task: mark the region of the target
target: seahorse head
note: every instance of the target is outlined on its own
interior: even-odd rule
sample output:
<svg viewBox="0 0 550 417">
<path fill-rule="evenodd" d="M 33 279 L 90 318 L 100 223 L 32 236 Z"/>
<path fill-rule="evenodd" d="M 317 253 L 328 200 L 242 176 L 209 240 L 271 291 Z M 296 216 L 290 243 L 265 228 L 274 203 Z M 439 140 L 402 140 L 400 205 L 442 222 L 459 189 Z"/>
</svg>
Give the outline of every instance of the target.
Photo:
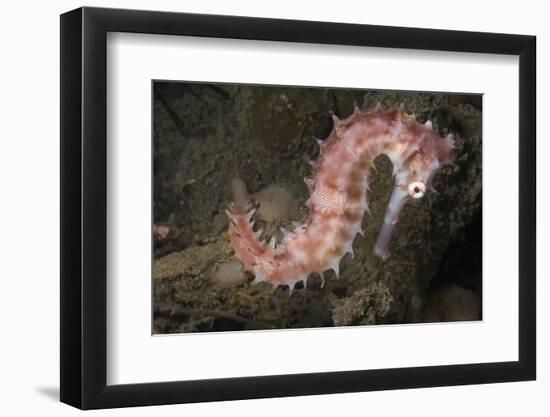
<svg viewBox="0 0 550 417">
<path fill-rule="evenodd" d="M 454 146 L 454 139 L 452 133 L 444 138 L 439 137 L 436 133 L 425 135 L 418 144 L 418 149 L 407 160 L 403 162 L 399 172 L 397 173 L 396 178 L 397 185 L 407 192 L 410 197 L 417 199 L 423 197 L 427 191 L 435 191 L 432 185 L 433 178 L 440 168 L 452 161 L 452 153 Z"/>
<path fill-rule="evenodd" d="M 411 197 L 415 199 L 422 198 L 428 190 L 434 192 L 435 190 L 432 184 L 432 179 L 442 166 L 451 162 L 454 145 L 454 139 L 451 133 L 443 139 L 432 130 L 431 122 L 422 125 L 415 123 L 409 124 L 402 129 L 397 140 L 392 142 L 392 146 L 387 153 L 394 165 L 396 184 L 389 201 L 382 226 L 374 250 L 374 254 L 385 259 L 389 256 L 389 244 L 392 232 L 406 201 Z"/>
</svg>

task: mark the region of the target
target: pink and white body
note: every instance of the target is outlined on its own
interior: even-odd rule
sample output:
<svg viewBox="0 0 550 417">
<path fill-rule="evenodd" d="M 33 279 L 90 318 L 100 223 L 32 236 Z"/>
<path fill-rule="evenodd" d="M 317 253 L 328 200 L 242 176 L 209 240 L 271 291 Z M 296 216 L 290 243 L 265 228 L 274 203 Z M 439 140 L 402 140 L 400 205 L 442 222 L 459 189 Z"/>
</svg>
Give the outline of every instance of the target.
<svg viewBox="0 0 550 417">
<path fill-rule="evenodd" d="M 442 138 L 432 130 L 431 121 L 421 125 L 411 116 L 404 112 L 402 104 L 398 109 L 386 109 L 378 104 L 374 110 L 362 111 L 356 107 L 352 115 L 342 121 L 333 115 L 334 126 L 328 138 L 323 141 L 319 140 L 320 152 L 319 158 L 314 162 L 312 175 L 305 180 L 311 194 L 306 203 L 309 214 L 305 222 L 291 231 L 283 231 L 283 238 L 277 245 L 274 238 L 269 244 L 259 239 L 261 232 L 253 230 L 253 211 L 251 199 L 239 197 L 230 206 L 227 212 L 230 219 L 229 234 L 236 257 L 243 263 L 244 269 L 253 273 L 256 281 L 267 281 L 274 285 L 288 285 L 292 289 L 297 282 L 306 280 L 311 273 L 316 272 L 322 276 L 323 271 L 333 269 L 338 276 L 340 261 L 345 254 L 352 253 L 352 244 L 356 234 L 363 234 L 361 225 L 364 214 L 368 209 L 367 197 L 370 169 L 375 158 L 381 154 L 387 155 L 393 164 L 396 184 L 387 207 L 383 225 L 374 248 L 374 254 L 385 259 L 390 255 L 388 249 L 393 229 L 407 200 L 420 198 L 429 190 L 433 190 L 431 183 L 433 177 L 442 165 L 451 161 L 454 142 L 452 135 Z"/>
</svg>

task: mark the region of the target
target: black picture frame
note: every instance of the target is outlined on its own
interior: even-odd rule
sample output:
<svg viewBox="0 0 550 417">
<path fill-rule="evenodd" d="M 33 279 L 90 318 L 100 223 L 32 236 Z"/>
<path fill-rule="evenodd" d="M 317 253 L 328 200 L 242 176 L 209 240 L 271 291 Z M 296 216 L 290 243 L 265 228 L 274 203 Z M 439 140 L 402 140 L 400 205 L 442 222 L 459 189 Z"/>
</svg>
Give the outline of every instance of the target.
<svg viewBox="0 0 550 417">
<path fill-rule="evenodd" d="M 532 36 L 288 20 L 95 8 L 84 7 L 61 15 L 61 358 L 61 401 L 79 408 L 88 409 L 319 394 L 534 380 L 536 376 L 536 84 L 536 38 Z M 107 225 L 106 44 L 107 32 L 121 32 L 312 43 L 515 55 L 519 57 L 519 293 L 519 361 L 505 362 L 265 376 L 120 385 L 109 386 L 106 382 L 107 368 L 107 284 L 106 261 Z"/>
</svg>

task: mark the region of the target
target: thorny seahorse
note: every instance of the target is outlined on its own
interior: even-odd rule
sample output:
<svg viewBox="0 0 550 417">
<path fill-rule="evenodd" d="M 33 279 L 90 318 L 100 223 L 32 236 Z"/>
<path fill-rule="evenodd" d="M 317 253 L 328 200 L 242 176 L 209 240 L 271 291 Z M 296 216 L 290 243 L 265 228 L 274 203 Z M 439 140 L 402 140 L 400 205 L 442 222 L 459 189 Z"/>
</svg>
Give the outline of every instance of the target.
<svg viewBox="0 0 550 417">
<path fill-rule="evenodd" d="M 387 207 L 383 224 L 374 248 L 374 254 L 385 259 L 389 256 L 388 248 L 392 231 L 408 198 L 420 199 L 428 190 L 434 191 L 431 183 L 435 173 L 445 164 L 451 162 L 454 140 L 452 133 L 443 138 L 433 131 L 430 120 L 423 124 L 418 123 L 414 117 L 405 112 L 402 103 L 397 109 L 385 108 L 379 104 L 371 111 L 362 111 L 356 105 L 352 115 L 342 121 L 332 112 L 333 128 L 326 140 L 317 140 L 320 148 L 319 158 L 312 163 L 312 175 L 305 180 L 311 194 L 306 203 L 309 213 L 306 221 L 290 231 L 283 230 L 283 239 L 277 243 L 274 237 L 269 243 L 260 240 L 261 230 L 254 232 L 253 225 L 254 207 L 245 190 L 244 196 L 234 191 L 234 200 L 227 211 L 230 220 L 229 233 L 232 246 L 236 256 L 243 264 L 244 269 L 253 273 L 256 281 L 266 281 L 275 286 L 288 285 L 292 290 L 297 282 L 303 281 L 305 286 L 308 276 L 316 271 L 322 278 L 323 271 L 333 269 L 338 277 L 340 260 L 349 252 L 353 257 L 352 244 L 356 234 L 362 234 L 362 218 L 368 209 L 367 196 L 370 170 L 376 157 L 381 154 L 387 155 L 393 164 L 396 182 Z"/>
</svg>

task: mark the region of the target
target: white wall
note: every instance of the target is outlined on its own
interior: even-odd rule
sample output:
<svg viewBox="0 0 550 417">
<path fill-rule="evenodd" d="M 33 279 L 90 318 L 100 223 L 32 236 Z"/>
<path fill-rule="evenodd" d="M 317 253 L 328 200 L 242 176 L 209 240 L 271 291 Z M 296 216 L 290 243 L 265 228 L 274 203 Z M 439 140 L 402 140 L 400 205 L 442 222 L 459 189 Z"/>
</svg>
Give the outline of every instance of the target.
<svg viewBox="0 0 550 417">
<path fill-rule="evenodd" d="M 3 415 L 76 415 L 76 410 L 57 402 L 58 382 L 58 271 L 59 159 L 58 155 L 59 85 L 59 14 L 82 5 L 76 1 L 62 0 L 54 3 L 36 1 L 6 2 L 2 5 L 1 30 L 0 144 L 1 238 L 0 265 L 2 289 L 0 297 L 0 409 Z M 198 2 L 127 0 L 117 2 L 87 0 L 87 6 L 99 6 L 242 15 L 453 29 L 534 34 L 538 36 L 538 68 L 539 172 L 539 213 L 550 209 L 548 186 L 542 194 L 545 181 L 550 181 L 550 168 L 540 166 L 545 156 L 550 158 L 550 146 L 542 143 L 545 109 L 550 95 L 549 84 L 541 75 L 548 71 L 550 30 L 542 1 L 486 2 L 464 0 L 447 4 L 440 1 L 409 1 L 395 0 L 377 3 L 340 0 L 305 2 L 279 0 L 275 2 L 204 0 Z M 326 416 L 337 414 L 431 416 L 455 416 L 491 414 L 540 416 L 549 414 L 550 368 L 547 356 L 550 340 L 550 326 L 545 322 L 550 316 L 550 305 L 541 301 L 550 297 L 550 284 L 545 279 L 550 272 L 549 264 L 541 259 L 549 248 L 549 223 L 539 216 L 539 240 L 539 339 L 538 382 L 306 397 L 102 411 L 98 415 L 180 415 L 269 416 L 304 413 Z"/>
</svg>

